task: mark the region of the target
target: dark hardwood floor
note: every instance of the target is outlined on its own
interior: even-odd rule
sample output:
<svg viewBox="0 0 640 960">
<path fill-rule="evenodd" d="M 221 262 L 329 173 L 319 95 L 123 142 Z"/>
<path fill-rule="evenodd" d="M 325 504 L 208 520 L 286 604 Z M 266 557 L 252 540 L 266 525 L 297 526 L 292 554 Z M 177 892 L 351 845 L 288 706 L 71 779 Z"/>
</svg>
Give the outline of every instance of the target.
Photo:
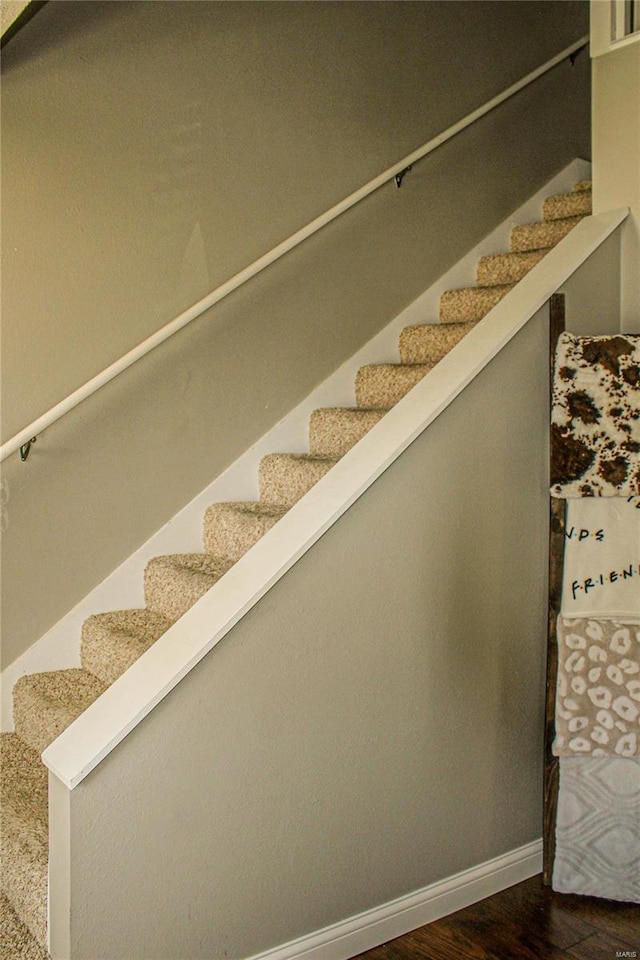
<svg viewBox="0 0 640 960">
<path fill-rule="evenodd" d="M 474 905 L 358 956 L 357 960 L 480 960 L 616 960 L 620 957 L 640 958 L 640 906 L 579 896 L 558 894 L 543 886 L 542 876 L 538 875 Z"/>
</svg>

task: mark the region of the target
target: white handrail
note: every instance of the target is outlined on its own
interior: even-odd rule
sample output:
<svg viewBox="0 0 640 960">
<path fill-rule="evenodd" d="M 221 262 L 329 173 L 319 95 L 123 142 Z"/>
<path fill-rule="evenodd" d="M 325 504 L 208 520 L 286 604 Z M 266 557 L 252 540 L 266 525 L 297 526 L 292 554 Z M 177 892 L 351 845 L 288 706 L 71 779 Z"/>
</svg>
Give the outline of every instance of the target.
<svg viewBox="0 0 640 960">
<path fill-rule="evenodd" d="M 59 419 L 148 353 L 168 339 L 192 321 L 302 242 L 385 184 L 511 97 L 587 45 L 590 37 L 584 36 L 530 73 L 420 147 L 283 241 L 186 310 L 27 426 L 0 447 L 0 462 Z"/>
</svg>

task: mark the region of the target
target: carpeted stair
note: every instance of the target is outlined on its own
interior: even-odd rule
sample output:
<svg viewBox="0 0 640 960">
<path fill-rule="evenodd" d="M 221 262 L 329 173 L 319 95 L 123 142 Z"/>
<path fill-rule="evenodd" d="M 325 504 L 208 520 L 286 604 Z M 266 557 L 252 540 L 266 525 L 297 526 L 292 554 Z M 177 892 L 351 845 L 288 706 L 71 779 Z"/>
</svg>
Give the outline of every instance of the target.
<svg viewBox="0 0 640 960">
<path fill-rule="evenodd" d="M 407 327 L 400 333 L 400 363 L 369 364 L 358 371 L 355 384 L 356 407 L 321 408 L 313 412 L 309 424 L 309 454 L 271 453 L 259 465 L 259 501 L 218 503 L 208 507 L 204 519 L 204 553 L 163 556 L 149 560 L 144 573 L 145 608 L 95 614 L 84 622 L 81 639 L 81 667 L 21 677 L 14 687 L 15 733 L 2 735 L 2 899 L 8 912 L 0 929 L 14 932 L 7 957 L 38 956 L 37 945 L 21 946 L 25 924 L 39 945 L 46 946 L 47 834 L 47 778 L 39 754 L 218 580 L 345 454 L 487 314 L 591 209 L 591 183 L 583 180 L 571 192 L 545 200 L 542 221 L 513 228 L 510 252 L 482 257 L 477 267 L 477 286 L 442 293 L 439 322 Z"/>
<path fill-rule="evenodd" d="M 0 814 L 2 878 L 3 897 L 0 906 L 0 930 L 3 934 L 0 955 L 7 960 L 15 960 L 23 955 L 23 947 L 29 946 L 29 937 L 18 921 L 22 922 L 40 946 L 46 943 L 48 848 L 47 772 L 38 755 L 18 734 L 3 734 L 0 743 L 1 778 L 0 787 Z"/>
</svg>

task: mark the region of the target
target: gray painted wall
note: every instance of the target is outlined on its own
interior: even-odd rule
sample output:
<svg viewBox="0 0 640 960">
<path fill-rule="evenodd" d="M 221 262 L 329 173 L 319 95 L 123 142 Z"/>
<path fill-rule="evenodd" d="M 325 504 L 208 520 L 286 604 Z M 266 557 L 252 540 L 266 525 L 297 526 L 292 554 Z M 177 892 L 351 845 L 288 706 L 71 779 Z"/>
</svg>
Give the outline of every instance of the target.
<svg viewBox="0 0 640 960">
<path fill-rule="evenodd" d="M 586 2 L 375 3 L 59 2 L 53 0 L 16 36 L 3 55 L 3 253 L 2 413 L 5 438 L 276 242 L 587 31 Z M 589 62 L 583 54 L 574 67 L 562 66 L 414 169 L 399 192 L 390 186 L 232 297 L 40 437 L 26 466 L 15 455 L 3 467 L 10 495 L 3 549 L 3 664 L 9 663 L 217 474 L 549 177 L 575 156 L 589 156 Z"/>
<path fill-rule="evenodd" d="M 70 794 L 54 780 L 54 831 L 60 830 L 53 853 L 53 956 L 84 960 L 237 960 L 367 910 L 531 841 L 541 836 L 543 704 L 546 635 L 548 490 L 548 318 L 544 308 L 449 407 L 106 760 Z M 612 237 L 566 285 L 569 326 L 577 333 L 608 333 L 619 329 L 619 237 Z M 71 928 L 64 909 L 70 890 Z"/>
<path fill-rule="evenodd" d="M 541 832 L 541 773 L 547 566 L 548 476 L 547 317 L 544 308 L 443 414 L 97 769 L 71 793 L 52 777 L 52 956 L 77 960 L 189 960 L 245 957 L 420 888 L 538 837 Z M 585 334 L 614 333 L 620 326 L 620 238 L 612 236 L 566 284 L 568 329 Z"/>
<path fill-rule="evenodd" d="M 539 837 L 546 526 L 545 449 L 531 444 L 547 430 L 544 317 L 527 329 L 412 446 L 108 759 L 71 793 L 72 960 L 240 959 L 410 892 Z"/>
</svg>

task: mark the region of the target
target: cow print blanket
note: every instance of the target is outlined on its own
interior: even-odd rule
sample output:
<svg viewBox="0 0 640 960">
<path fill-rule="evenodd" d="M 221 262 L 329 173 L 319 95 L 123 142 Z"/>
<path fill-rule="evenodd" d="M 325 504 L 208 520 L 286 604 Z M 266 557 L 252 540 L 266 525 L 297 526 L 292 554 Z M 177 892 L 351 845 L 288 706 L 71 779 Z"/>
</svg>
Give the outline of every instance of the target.
<svg viewBox="0 0 640 960">
<path fill-rule="evenodd" d="M 630 496 L 640 494 L 640 336 L 630 334 L 601 337 L 579 337 L 563 332 L 558 341 L 555 359 L 551 431 L 551 495 L 562 498 L 602 496 Z"/>
</svg>

